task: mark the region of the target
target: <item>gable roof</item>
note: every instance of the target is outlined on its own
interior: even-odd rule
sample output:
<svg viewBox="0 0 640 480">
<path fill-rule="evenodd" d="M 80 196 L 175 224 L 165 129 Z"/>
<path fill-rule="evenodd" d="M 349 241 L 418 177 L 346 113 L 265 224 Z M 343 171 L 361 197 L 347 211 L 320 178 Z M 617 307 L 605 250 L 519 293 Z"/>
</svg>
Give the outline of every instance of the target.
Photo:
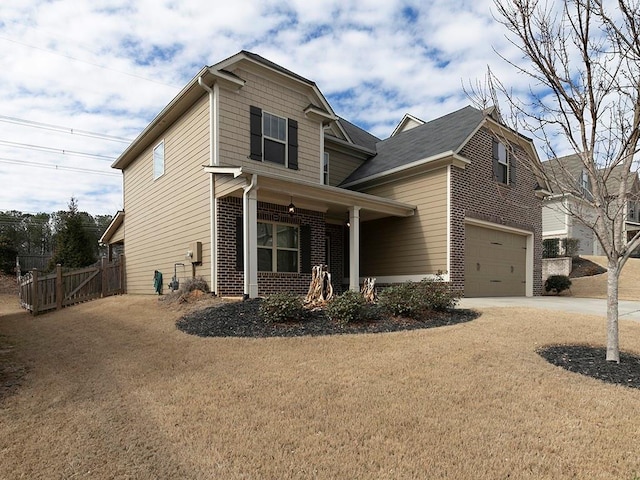
<svg viewBox="0 0 640 480">
<path fill-rule="evenodd" d="M 483 112 L 471 106 L 467 106 L 457 111 L 402 132 L 379 142 L 375 145 L 376 155 L 367 161 L 352 173 L 341 185 L 347 185 L 357 182 L 369 177 L 447 152 L 457 153 L 466 142 L 471 134 L 478 128 L 485 118 Z"/>
<path fill-rule="evenodd" d="M 398 124 L 393 131 L 390 136 L 394 136 L 397 134 L 423 124 L 426 122 L 408 113 L 406 113 L 403 118 Z"/>
</svg>

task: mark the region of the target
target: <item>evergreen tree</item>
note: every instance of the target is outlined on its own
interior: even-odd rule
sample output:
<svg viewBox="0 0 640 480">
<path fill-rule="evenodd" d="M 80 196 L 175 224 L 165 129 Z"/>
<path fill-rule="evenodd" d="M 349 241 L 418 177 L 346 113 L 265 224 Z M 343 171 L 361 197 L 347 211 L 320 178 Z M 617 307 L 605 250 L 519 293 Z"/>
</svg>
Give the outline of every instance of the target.
<svg viewBox="0 0 640 480">
<path fill-rule="evenodd" d="M 72 197 L 68 206 L 68 211 L 59 213 L 59 221 L 54 254 L 50 263 L 50 267 L 60 264 L 65 267 L 70 268 L 80 268 L 94 264 L 96 261 L 97 240 L 86 223 L 86 214 L 78 212 L 77 200 Z"/>
</svg>

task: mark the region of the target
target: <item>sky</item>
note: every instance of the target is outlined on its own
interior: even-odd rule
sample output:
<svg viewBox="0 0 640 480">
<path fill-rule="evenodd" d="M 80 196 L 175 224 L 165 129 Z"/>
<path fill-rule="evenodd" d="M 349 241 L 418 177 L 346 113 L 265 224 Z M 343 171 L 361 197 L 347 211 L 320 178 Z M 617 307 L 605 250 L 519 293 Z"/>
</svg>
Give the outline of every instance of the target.
<svg viewBox="0 0 640 480">
<path fill-rule="evenodd" d="M 78 200 L 79 209 L 95 215 L 112 215 L 123 208 L 121 172 L 109 167 L 128 145 L 204 65 L 212 65 L 244 49 L 260 55 L 315 82 L 338 115 L 386 139 L 407 112 L 427 122 L 471 103 L 462 86 L 483 79 L 488 67 L 511 89 L 527 91 L 529 81 L 516 73 L 496 52 L 518 63 L 520 53 L 505 39 L 505 28 L 494 19 L 495 9 L 491 0 L 287 0 L 27 0 L 7 0 L 0 6 L 0 209 L 32 213 L 65 210 L 72 196 Z"/>
</svg>

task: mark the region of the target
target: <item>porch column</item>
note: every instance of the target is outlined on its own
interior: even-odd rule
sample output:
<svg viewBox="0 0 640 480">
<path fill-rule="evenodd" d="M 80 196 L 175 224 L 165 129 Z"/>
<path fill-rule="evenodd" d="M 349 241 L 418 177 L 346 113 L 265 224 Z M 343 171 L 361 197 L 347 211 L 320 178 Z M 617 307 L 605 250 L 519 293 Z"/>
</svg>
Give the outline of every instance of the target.
<svg viewBox="0 0 640 480">
<path fill-rule="evenodd" d="M 354 206 L 349 208 L 349 221 L 350 223 L 349 234 L 349 288 L 353 291 L 359 291 L 359 246 L 360 242 L 359 221 L 360 221 L 359 217 L 360 207 Z"/>
<path fill-rule="evenodd" d="M 243 196 L 243 210 L 244 226 L 243 231 L 244 237 L 243 241 L 244 255 L 244 298 L 258 298 L 257 261 L 257 189 L 248 187 Z"/>
</svg>

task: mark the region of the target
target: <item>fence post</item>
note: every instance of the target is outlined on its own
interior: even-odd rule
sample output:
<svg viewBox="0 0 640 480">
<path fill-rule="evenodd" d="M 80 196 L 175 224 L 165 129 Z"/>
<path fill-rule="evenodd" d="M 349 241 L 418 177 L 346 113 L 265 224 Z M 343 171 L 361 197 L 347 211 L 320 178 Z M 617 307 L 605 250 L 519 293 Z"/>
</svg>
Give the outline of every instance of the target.
<svg viewBox="0 0 640 480">
<path fill-rule="evenodd" d="M 63 302 L 64 296 L 62 276 L 62 268 L 61 264 L 57 264 L 56 267 L 56 305 L 56 309 L 59 310 L 63 308 Z"/>
<path fill-rule="evenodd" d="M 107 258 L 102 256 L 101 261 L 101 297 L 103 298 L 107 296 L 108 279 L 107 272 Z"/>
<path fill-rule="evenodd" d="M 35 316 L 38 312 L 39 295 L 38 282 L 38 271 L 34 268 L 32 271 L 32 286 L 31 290 L 32 296 L 32 314 Z"/>
</svg>

